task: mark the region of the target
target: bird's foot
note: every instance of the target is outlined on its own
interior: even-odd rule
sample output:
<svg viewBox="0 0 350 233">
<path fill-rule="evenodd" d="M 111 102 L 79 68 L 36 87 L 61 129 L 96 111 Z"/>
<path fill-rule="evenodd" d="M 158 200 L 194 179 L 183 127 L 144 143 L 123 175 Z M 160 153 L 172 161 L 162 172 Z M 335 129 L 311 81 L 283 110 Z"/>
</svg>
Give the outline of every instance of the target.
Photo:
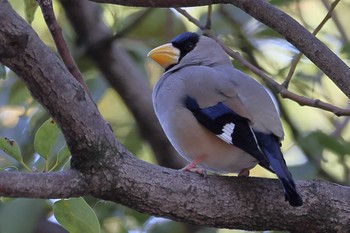
<svg viewBox="0 0 350 233">
<path fill-rule="evenodd" d="M 251 168 L 245 168 L 243 169 L 238 173 L 238 177 L 249 177 L 250 171 Z"/>
<path fill-rule="evenodd" d="M 198 167 L 197 165 L 203 160 L 204 156 L 200 156 L 194 160 L 189 164 L 180 170 L 185 171 L 192 172 L 205 176 L 207 175 L 206 170 L 203 168 Z"/>
<path fill-rule="evenodd" d="M 204 176 L 205 178 L 207 174 L 207 173 L 205 169 L 199 167 L 187 168 L 187 166 L 182 169 L 180 170 L 185 171 L 196 173 Z"/>
</svg>

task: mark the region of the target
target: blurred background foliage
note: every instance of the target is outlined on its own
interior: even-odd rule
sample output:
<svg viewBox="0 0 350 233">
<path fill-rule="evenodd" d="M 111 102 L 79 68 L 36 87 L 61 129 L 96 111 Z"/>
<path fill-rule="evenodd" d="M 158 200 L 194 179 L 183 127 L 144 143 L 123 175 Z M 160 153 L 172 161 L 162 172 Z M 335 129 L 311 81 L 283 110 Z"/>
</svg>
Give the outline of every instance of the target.
<svg viewBox="0 0 350 233">
<path fill-rule="evenodd" d="M 0 134 L 3 149 L 8 142 L 19 145 L 11 150 L 0 151 L 0 170 L 17 170 L 27 172 L 42 172 L 57 171 L 68 168 L 70 155 L 61 133 L 46 111 L 33 99 L 27 89 L 14 73 L 0 64 Z M 291 171 L 297 180 L 319 178 L 350 186 L 350 134 L 349 117 L 337 117 L 330 113 L 315 108 L 303 107 L 290 100 L 284 100 L 277 96 L 281 109 L 281 114 L 286 134 L 282 149 Z M 135 68 L 141 70 L 152 86 L 163 72 L 160 67 L 145 57 L 150 49 L 166 42 L 174 36 L 183 31 L 199 31 L 196 27 L 174 11 L 169 9 L 145 9 L 108 5 L 101 5 L 105 22 L 116 35 L 117 43 L 128 51 L 134 62 Z M 285 80 L 293 58 L 299 51 L 275 32 L 238 9 L 229 5 L 215 5 L 212 14 L 212 30 L 227 44 L 280 83 Z M 55 0 L 54 9 L 70 49 L 80 68 L 102 115 L 111 125 L 118 139 L 136 156 L 151 163 L 157 163 L 149 146 L 141 139 L 135 122 L 120 96 L 105 80 L 103 76 L 76 41 L 75 34 L 59 2 Z M 232 230 L 190 227 L 183 224 L 142 214 L 121 205 L 85 197 L 85 201 L 80 199 L 75 204 L 93 210 L 92 214 L 97 216 L 101 233 L 133 233 L 150 232 L 155 233 L 216 232 L 220 233 L 241 232 Z M 53 214 L 54 205 L 58 210 L 61 205 L 54 200 L 11 199 L 2 197 L 0 204 L 0 233 L 53 232 L 53 224 L 49 231 L 40 231 L 43 220 L 58 224 Z M 311 98 L 317 98 L 341 107 L 349 107 L 349 99 L 321 71 L 303 56 L 297 67 L 289 88 L 293 92 Z M 350 31 L 349 22 L 350 0 L 342 0 L 336 8 L 333 16 L 318 34 L 318 38 L 322 41 L 348 64 L 350 55 Z M 328 12 L 331 0 L 270 0 L 270 2 L 290 15 L 310 31 L 314 30 Z M 39 36 L 52 50 L 56 51 L 51 37 L 43 20 L 41 12 L 37 10 L 33 16 L 32 26 Z M 206 23 L 207 7 L 187 8 L 191 15 Z M 9 0 L 15 10 L 24 18 L 27 12 L 22 0 Z M 252 169 L 252 176 L 274 177 L 274 175 L 259 167 Z M 256 77 L 249 71 L 233 60 L 235 66 L 254 77 Z M 64 232 L 61 227 L 57 232 Z"/>
</svg>

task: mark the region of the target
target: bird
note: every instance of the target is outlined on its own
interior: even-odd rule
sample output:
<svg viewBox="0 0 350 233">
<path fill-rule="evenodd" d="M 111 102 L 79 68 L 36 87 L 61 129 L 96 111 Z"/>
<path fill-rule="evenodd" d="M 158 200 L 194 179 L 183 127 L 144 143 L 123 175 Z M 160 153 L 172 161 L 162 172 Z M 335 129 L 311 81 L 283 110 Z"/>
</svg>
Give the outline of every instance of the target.
<svg viewBox="0 0 350 233">
<path fill-rule="evenodd" d="M 172 39 L 170 42 L 152 49 L 147 56 L 163 67 L 165 71 L 155 85 L 152 94 L 152 99 L 155 112 L 163 130 L 171 143 L 180 155 L 190 162 L 183 170 L 201 173 L 207 170 L 219 173 L 238 173 L 238 176 L 249 176 L 249 171 L 258 164 L 276 174 L 283 188 L 285 199 L 290 205 L 295 207 L 302 206 L 303 201 L 297 190 L 292 176 L 287 166 L 280 148 L 284 133 L 279 114 L 278 107 L 269 91 L 257 81 L 234 67 L 229 57 L 218 43 L 212 38 L 192 32 L 183 32 Z"/>
</svg>

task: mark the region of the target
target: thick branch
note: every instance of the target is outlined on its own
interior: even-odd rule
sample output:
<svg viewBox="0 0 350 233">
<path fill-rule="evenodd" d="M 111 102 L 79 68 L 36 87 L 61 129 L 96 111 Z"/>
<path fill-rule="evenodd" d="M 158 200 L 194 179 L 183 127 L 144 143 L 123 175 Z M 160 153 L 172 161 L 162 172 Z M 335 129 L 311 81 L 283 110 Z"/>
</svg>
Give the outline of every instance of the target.
<svg viewBox="0 0 350 233">
<path fill-rule="evenodd" d="M 350 188 L 321 181 L 310 181 L 298 182 L 297 185 L 305 202 L 304 206 L 300 208 L 292 208 L 283 199 L 283 192 L 278 181 L 274 179 L 212 176 L 205 178 L 196 174 L 183 172 L 148 164 L 135 158 L 126 152 L 118 156 L 110 156 L 105 162 L 110 166 L 86 172 L 84 179 L 89 181 L 88 186 L 81 180 L 81 174 L 73 171 L 71 177 L 58 173 L 34 174 L 24 174 L 13 172 L 0 172 L 0 196 L 54 198 L 82 195 L 89 195 L 123 204 L 142 212 L 198 225 L 251 230 L 288 230 L 292 232 L 348 232 L 350 224 Z M 25 181 L 14 188 L 13 183 L 19 180 Z"/>
<path fill-rule="evenodd" d="M 9 172 L 0 172 L 0 196 L 37 198 L 61 198 L 76 197 L 86 195 L 88 189 L 88 185 L 83 178 L 82 174 L 75 170 L 66 170 L 68 171 L 53 173 L 54 172 L 46 173 L 31 173 Z"/>
<path fill-rule="evenodd" d="M 282 35 L 292 44 L 308 57 L 315 64 L 343 91 L 346 96 L 350 98 L 350 83 L 349 85 L 350 70 L 348 66 L 335 54 L 325 45 L 302 26 L 295 20 L 287 14 L 271 5 L 267 1 L 261 0 L 188 0 L 171 0 L 167 1 L 159 0 L 132 0 L 128 1 L 120 0 L 92 0 L 96 2 L 111 3 L 121 5 L 147 7 L 178 7 L 201 6 L 210 4 L 229 3 L 241 9 L 259 21 L 265 24 Z"/>
<path fill-rule="evenodd" d="M 321 181 L 312 181 L 298 182 L 297 186 L 301 193 L 305 202 L 303 208 L 291 208 L 283 199 L 283 193 L 278 181 L 272 179 L 212 176 L 205 178 L 196 174 L 190 174 L 146 164 L 133 158 L 126 158 L 122 160 L 122 167 L 117 171 L 111 171 L 115 176 L 111 184 L 112 191 L 99 192 L 104 185 L 96 185 L 92 195 L 124 204 L 143 212 L 200 225 L 251 230 L 288 230 L 294 232 L 345 232 L 350 223 L 350 188 L 345 187 Z M 122 172 L 123 170 L 131 173 Z"/>
</svg>

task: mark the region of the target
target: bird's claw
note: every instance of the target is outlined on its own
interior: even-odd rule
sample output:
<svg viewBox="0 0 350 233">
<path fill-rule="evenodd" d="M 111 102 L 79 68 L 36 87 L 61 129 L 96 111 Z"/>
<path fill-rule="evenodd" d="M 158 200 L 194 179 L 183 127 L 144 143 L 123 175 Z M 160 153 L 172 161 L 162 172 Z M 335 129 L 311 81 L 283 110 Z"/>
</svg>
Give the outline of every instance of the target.
<svg viewBox="0 0 350 233">
<path fill-rule="evenodd" d="M 194 160 L 189 164 L 180 170 L 184 171 L 193 172 L 204 176 L 205 178 L 207 175 L 207 173 L 205 169 L 197 166 L 197 164 L 201 162 L 203 160 L 204 156 L 199 156 L 198 158 Z"/>
<path fill-rule="evenodd" d="M 187 166 L 183 168 L 180 170 L 187 172 L 191 172 L 199 174 L 204 176 L 205 177 L 207 176 L 207 172 L 206 169 L 198 167 L 194 166 L 196 167 L 190 166 L 191 167 Z"/>
</svg>

